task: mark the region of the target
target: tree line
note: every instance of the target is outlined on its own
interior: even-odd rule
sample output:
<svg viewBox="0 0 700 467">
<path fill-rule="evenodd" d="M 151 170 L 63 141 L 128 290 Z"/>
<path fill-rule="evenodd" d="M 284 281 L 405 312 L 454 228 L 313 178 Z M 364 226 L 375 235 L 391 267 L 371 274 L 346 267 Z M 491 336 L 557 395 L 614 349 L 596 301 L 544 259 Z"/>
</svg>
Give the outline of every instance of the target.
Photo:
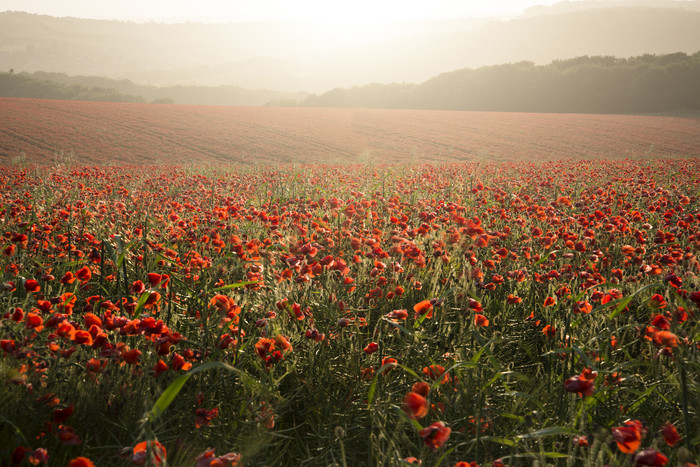
<svg viewBox="0 0 700 467">
<path fill-rule="evenodd" d="M 700 52 L 691 55 L 679 53 L 656 55 L 648 54 L 624 59 L 610 56 L 586 56 L 554 61 L 546 66 L 527 61 L 446 72 L 420 84 L 407 83 L 371 84 L 349 88 L 337 88 L 319 95 L 243 89 L 236 87 L 174 86 L 161 88 L 136 84 L 127 80 L 114 80 L 98 77 L 73 77 L 59 73 L 36 72 L 31 73 L 0 72 L 0 97 L 19 97 L 94 101 L 237 105 L 263 105 L 322 107 L 349 107 L 454 110 L 588 113 L 634 113 L 700 110 Z"/>
<path fill-rule="evenodd" d="M 0 73 L 0 97 L 18 97 L 48 99 L 111 102 L 146 102 L 142 96 L 123 94 L 112 88 L 92 87 L 77 83 L 68 84 L 42 79 L 36 79 L 25 73 L 15 73 L 12 71 Z"/>
<path fill-rule="evenodd" d="M 15 97 L 99 101 L 167 103 L 209 105 L 235 105 L 254 106 L 263 105 L 271 101 L 297 103 L 309 94 L 301 92 L 294 93 L 261 89 L 252 90 L 234 86 L 207 86 L 189 85 L 159 86 L 138 84 L 126 79 L 114 79 L 96 76 L 72 76 L 64 73 L 37 71 L 31 73 L 25 72 L 0 73 L 0 97 Z"/>
<path fill-rule="evenodd" d="M 563 60 L 556 60 L 546 65 L 537 65 L 528 61 L 452 71 L 437 76 L 420 84 L 401 83 L 387 84 L 372 84 L 343 89 L 337 88 L 323 94 L 309 96 L 302 102 L 303 106 L 393 108 L 498 111 L 596 113 L 642 113 L 700 109 L 700 52 L 690 55 L 680 52 L 660 55 L 647 54 L 626 59 L 609 56 L 584 56 Z"/>
</svg>

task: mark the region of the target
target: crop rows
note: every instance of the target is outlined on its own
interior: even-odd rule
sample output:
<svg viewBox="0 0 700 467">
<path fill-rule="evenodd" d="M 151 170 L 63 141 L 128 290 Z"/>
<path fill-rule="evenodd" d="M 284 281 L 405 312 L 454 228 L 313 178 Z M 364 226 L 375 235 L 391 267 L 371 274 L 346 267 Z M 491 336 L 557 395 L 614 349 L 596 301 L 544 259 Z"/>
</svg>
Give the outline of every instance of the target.
<svg viewBox="0 0 700 467">
<path fill-rule="evenodd" d="M 24 159 L 34 163 L 52 161 L 56 154 L 70 155 L 73 159 L 88 164 L 131 164 L 186 163 L 231 164 L 325 163 L 348 164 L 373 160 L 387 162 L 449 162 L 493 160 L 509 161 L 580 159 L 618 159 L 626 157 L 695 157 L 700 155 L 700 119 L 652 116 L 547 114 L 351 109 L 192 106 L 102 103 L 2 98 L 0 102 L 0 162 Z"/>
</svg>

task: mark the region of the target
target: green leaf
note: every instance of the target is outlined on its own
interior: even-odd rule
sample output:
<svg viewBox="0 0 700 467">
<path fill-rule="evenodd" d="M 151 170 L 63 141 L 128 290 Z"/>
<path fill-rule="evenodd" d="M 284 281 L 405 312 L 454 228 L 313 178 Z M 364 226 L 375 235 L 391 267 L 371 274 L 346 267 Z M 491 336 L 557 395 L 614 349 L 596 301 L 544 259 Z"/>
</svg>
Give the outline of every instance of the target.
<svg viewBox="0 0 700 467">
<path fill-rule="evenodd" d="M 389 324 L 395 327 L 401 331 L 403 333 L 409 336 L 413 336 L 415 334 L 414 333 L 410 331 L 403 326 L 385 317 L 381 318 Z"/>
<path fill-rule="evenodd" d="M 514 440 L 509 439 L 500 437 L 484 436 L 479 439 L 489 441 L 508 446 L 516 446 L 517 442 Z"/>
<path fill-rule="evenodd" d="M 577 430 L 569 427 L 550 427 L 542 429 L 536 431 L 516 436 L 516 438 L 521 439 L 537 438 L 547 436 L 568 435 L 575 434 L 579 434 Z"/>
<path fill-rule="evenodd" d="M 368 410 L 370 408 L 376 391 L 376 386 L 379 378 L 383 373 L 385 371 L 392 368 L 396 367 L 398 365 L 395 363 L 386 363 L 378 370 L 373 379 L 368 391 L 367 406 Z M 413 372 L 414 376 L 416 374 Z"/>
<path fill-rule="evenodd" d="M 612 320 L 618 314 L 626 307 L 634 296 L 644 291 L 649 289 L 663 287 L 663 283 L 659 282 L 660 283 L 653 283 L 643 287 L 637 290 L 627 297 L 617 300 L 609 302 L 596 308 L 592 313 L 607 307 L 611 307 L 617 305 L 614 311 L 608 316 L 608 320 Z"/>
<path fill-rule="evenodd" d="M 189 379 L 194 374 L 214 368 L 223 368 L 233 372 L 236 369 L 223 362 L 207 362 L 193 369 L 182 375 L 172 382 L 163 392 L 153 406 L 148 417 L 149 421 L 154 421 L 160 417 L 163 413 L 175 399 L 185 384 Z"/>
<path fill-rule="evenodd" d="M 550 255 L 558 253 L 561 250 L 553 250 L 549 252 L 539 260 L 536 262 L 535 262 L 533 266 L 537 266 L 539 265 L 549 258 Z"/>
<path fill-rule="evenodd" d="M 615 318 L 630 302 L 632 300 L 633 296 L 628 296 L 620 301 L 613 312 L 608 316 L 608 319 L 611 320 Z"/>
</svg>

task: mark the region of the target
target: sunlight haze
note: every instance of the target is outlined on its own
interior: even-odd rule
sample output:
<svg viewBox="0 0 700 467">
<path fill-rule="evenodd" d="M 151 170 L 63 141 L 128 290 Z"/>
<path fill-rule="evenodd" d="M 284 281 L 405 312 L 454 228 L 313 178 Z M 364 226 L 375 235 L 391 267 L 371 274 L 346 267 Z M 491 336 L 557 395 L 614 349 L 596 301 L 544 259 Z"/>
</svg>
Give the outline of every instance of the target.
<svg viewBox="0 0 700 467">
<path fill-rule="evenodd" d="M 431 2 L 391 0 L 386 1 L 362 0 L 351 2 L 331 2 L 320 0 L 287 1 L 283 0 L 267 0 L 252 2 L 232 2 L 225 0 L 205 0 L 194 2 L 187 0 L 104 0 L 97 2 L 86 0 L 1 0 L 0 11 L 13 10 L 56 16 L 68 16 L 99 19 L 115 19 L 129 21 L 146 21 L 167 22 L 180 21 L 225 22 L 280 20 L 320 20 L 338 23 L 360 23 L 393 20 L 504 16 L 514 16 L 534 5 L 551 5 L 555 1 L 547 0 L 527 0 L 489 1 L 435 0 Z"/>
<path fill-rule="evenodd" d="M 600 55 L 627 57 L 640 54 L 695 53 L 700 49 L 700 0 L 524 0 L 490 1 L 436 0 L 431 2 L 412 0 L 357 0 L 353 2 L 266 0 L 255 1 L 189 0 L 0 0 L 0 69 L 28 72 L 51 72 L 129 80 L 145 86 L 235 86 L 255 90 L 271 90 L 289 93 L 320 93 L 339 88 L 376 83 L 422 83 L 441 74 L 457 70 L 510 63 L 527 62 L 542 65 L 558 59 Z M 144 90 L 131 89 L 139 96 Z"/>
</svg>

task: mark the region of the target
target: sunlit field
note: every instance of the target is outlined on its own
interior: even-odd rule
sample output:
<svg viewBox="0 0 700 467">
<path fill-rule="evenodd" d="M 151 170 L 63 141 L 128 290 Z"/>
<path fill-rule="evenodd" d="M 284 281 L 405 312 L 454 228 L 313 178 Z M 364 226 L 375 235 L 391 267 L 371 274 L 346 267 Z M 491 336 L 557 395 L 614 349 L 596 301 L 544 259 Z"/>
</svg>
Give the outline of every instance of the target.
<svg viewBox="0 0 700 467">
<path fill-rule="evenodd" d="M 0 163 L 7 164 L 18 161 L 42 164 L 49 162 L 109 165 L 140 164 L 272 165 L 302 163 L 317 163 L 343 165 L 372 162 L 393 163 L 449 163 L 469 161 L 550 161 L 567 159 L 674 158 L 700 157 L 700 119 L 697 113 L 672 116 L 612 115 L 365 109 L 304 108 L 128 104 L 31 99 L 0 98 Z"/>
<path fill-rule="evenodd" d="M 698 261 L 700 164 L 697 159 L 624 159 L 614 160 L 531 161 L 391 164 L 359 163 L 273 166 L 95 165 L 84 166 L 58 159 L 55 164 L 32 164 L 22 159 L 0 169 L 2 308 L 0 316 L 0 465 L 96 465 L 249 466 L 500 465 L 633 466 L 694 465 L 700 443 L 700 346 Z"/>
</svg>

